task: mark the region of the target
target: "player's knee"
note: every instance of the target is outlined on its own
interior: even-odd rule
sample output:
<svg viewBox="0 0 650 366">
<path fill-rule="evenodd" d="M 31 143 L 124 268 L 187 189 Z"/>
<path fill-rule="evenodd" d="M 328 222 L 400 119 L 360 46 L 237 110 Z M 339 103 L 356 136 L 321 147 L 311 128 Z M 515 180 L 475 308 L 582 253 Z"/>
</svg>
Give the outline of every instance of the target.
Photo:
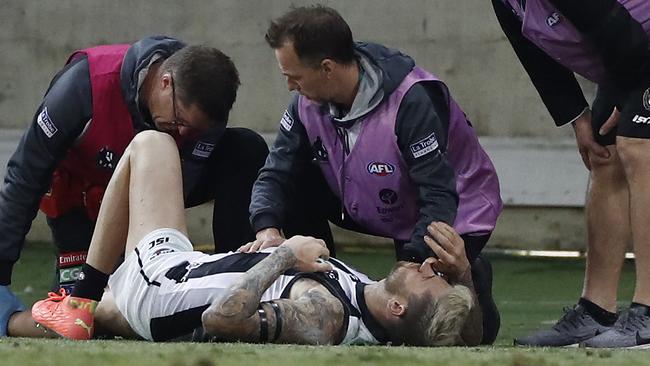
<svg viewBox="0 0 650 366">
<path fill-rule="evenodd" d="M 149 151 L 150 152 L 168 148 L 175 147 L 175 141 L 171 135 L 158 131 L 148 130 L 139 133 L 135 136 L 130 145 L 131 154 L 142 154 L 141 150 Z"/>
<path fill-rule="evenodd" d="M 642 170 L 647 170 L 650 163 L 650 140 L 646 139 L 632 138 L 619 138 L 617 141 L 616 150 L 627 175 L 638 173 Z"/>
</svg>

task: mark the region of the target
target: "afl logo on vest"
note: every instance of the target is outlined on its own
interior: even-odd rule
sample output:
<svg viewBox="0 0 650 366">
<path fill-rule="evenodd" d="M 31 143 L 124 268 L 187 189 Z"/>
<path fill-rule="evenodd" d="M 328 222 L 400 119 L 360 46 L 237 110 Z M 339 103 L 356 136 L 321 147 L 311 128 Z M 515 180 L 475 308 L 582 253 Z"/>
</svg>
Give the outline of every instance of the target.
<svg viewBox="0 0 650 366">
<path fill-rule="evenodd" d="M 379 176 L 383 177 L 384 176 L 388 176 L 393 174 L 395 170 L 394 166 L 389 163 L 379 162 L 372 162 L 367 165 L 367 170 L 370 174 Z"/>
</svg>

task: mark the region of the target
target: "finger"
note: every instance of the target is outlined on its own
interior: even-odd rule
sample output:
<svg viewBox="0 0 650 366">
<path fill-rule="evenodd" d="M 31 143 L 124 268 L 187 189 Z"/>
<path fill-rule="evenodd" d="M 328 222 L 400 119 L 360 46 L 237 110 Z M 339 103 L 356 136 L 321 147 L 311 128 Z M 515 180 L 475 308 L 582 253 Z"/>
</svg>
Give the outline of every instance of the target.
<svg viewBox="0 0 650 366">
<path fill-rule="evenodd" d="M 605 147 L 593 141 L 588 145 L 589 153 L 597 156 L 604 159 L 608 159 L 610 156 L 609 150 Z"/>
<path fill-rule="evenodd" d="M 246 243 L 248 244 L 243 245 L 237 249 L 237 252 L 241 252 L 244 253 L 248 252 L 248 251 L 253 244 L 253 242 Z"/>
<path fill-rule="evenodd" d="M 442 247 L 449 252 L 453 250 L 454 246 L 452 242 L 453 236 L 450 232 L 447 231 L 443 228 L 439 227 L 434 224 L 430 225 L 434 230 L 430 230 L 430 233 L 437 244 Z"/>
<path fill-rule="evenodd" d="M 424 240 L 436 255 L 439 260 L 444 260 L 442 261 L 450 262 L 453 260 L 453 256 L 448 253 L 442 246 L 440 246 L 438 242 L 432 238 L 428 236 L 424 236 Z"/>
<path fill-rule="evenodd" d="M 330 253 L 327 247 L 326 246 L 322 246 L 317 248 L 319 249 L 318 253 L 318 257 L 324 259 L 322 260 L 326 260 L 329 259 L 330 255 Z"/>
<path fill-rule="evenodd" d="M 430 265 L 432 269 L 436 272 L 445 272 L 447 267 L 445 263 L 444 263 L 438 259 L 433 260 L 435 261 L 430 262 Z"/>
<path fill-rule="evenodd" d="M 419 271 L 422 272 L 426 271 L 427 269 L 427 267 L 429 267 L 433 268 L 432 264 L 436 261 L 436 258 L 432 257 L 428 257 L 428 258 L 424 260 L 420 267 Z"/>
<path fill-rule="evenodd" d="M 320 239 L 315 239 L 321 246 L 327 248 L 327 245 L 324 240 Z"/>
<path fill-rule="evenodd" d="M 259 246 L 259 250 L 260 250 L 271 247 L 276 247 L 281 245 L 284 241 L 285 240 L 266 240 L 262 242 L 261 242 Z"/>
<path fill-rule="evenodd" d="M 602 137 L 612 131 L 614 127 L 618 124 L 620 114 L 618 110 L 615 108 L 610 116 L 607 120 L 601 127 L 599 130 L 599 133 Z"/>
<path fill-rule="evenodd" d="M 333 266 L 328 262 L 324 262 L 324 261 L 321 263 L 317 262 L 312 266 L 314 272 L 325 272 L 333 270 Z"/>
<path fill-rule="evenodd" d="M 248 250 L 247 253 L 251 253 L 259 251 L 263 243 L 262 241 L 256 240 L 256 241 L 252 243 L 252 244 Z"/>
<path fill-rule="evenodd" d="M 457 242 L 462 239 L 456 230 L 451 226 L 443 222 L 435 222 L 434 224 L 442 234 L 443 232 L 446 238 L 447 237 L 450 241 L 455 242 Z"/>
<path fill-rule="evenodd" d="M 439 222 L 435 224 L 438 228 L 439 226 L 439 231 L 445 233 L 445 235 L 452 247 L 446 249 L 450 249 L 458 253 L 464 254 L 465 250 L 465 244 L 464 240 L 456 230 L 451 226 L 443 222 Z"/>
</svg>

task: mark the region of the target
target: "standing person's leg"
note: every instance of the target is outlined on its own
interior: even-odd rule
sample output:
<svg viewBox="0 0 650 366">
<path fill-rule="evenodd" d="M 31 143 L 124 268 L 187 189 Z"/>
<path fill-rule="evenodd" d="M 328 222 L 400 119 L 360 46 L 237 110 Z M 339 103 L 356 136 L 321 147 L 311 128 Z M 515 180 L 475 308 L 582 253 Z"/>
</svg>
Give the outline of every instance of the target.
<svg viewBox="0 0 650 366">
<path fill-rule="evenodd" d="M 631 240 L 629 209 L 630 200 L 629 189 L 619 157 L 614 145 L 609 145 L 608 149 L 611 155 L 611 161 L 606 163 L 592 162 L 591 180 L 585 208 L 587 227 L 587 253 L 584 284 L 581 298 L 587 300 L 610 313 L 616 313 L 617 293 L 625 251 Z"/>
<path fill-rule="evenodd" d="M 616 140 L 617 148 L 624 170 L 630 193 L 629 213 L 635 257 L 636 277 L 635 291 L 630 308 L 624 312 L 615 326 L 607 332 L 586 342 L 585 346 L 596 347 L 631 347 L 650 348 L 650 224 L 650 153 L 650 90 L 646 84 L 627 94 L 626 100 L 621 109 L 617 131 L 618 136 Z"/>
<path fill-rule="evenodd" d="M 599 88 L 597 97 L 593 104 L 592 125 L 596 142 L 608 149 L 610 157 L 606 159 L 589 154 L 591 184 L 588 189 L 588 195 L 585 209 L 587 228 L 587 257 L 584 283 L 582 295 L 576 306 L 565 311 L 564 315 L 552 328 L 538 331 L 526 336 L 515 339 L 515 344 L 530 346 L 564 346 L 580 343 L 608 330 L 617 319 L 616 308 L 617 290 L 626 247 L 630 241 L 629 204 L 629 190 L 622 166 L 615 147 L 616 130 L 603 137 L 598 134 L 600 128 L 612 115 L 618 97 L 616 91 L 605 88 Z"/>
<path fill-rule="evenodd" d="M 82 276 L 77 282 L 72 296 L 47 299 L 34 305 L 33 312 L 35 320 L 62 335 L 70 338 L 83 339 L 92 336 L 93 313 L 97 302 L 101 297 L 105 286 L 122 253 L 130 254 L 141 239 L 157 228 L 171 228 L 187 234 L 183 208 L 182 185 L 178 152 L 171 137 L 162 133 L 154 132 L 142 132 L 132 141 L 119 163 L 106 191 Z M 78 329 L 75 324 L 87 331 L 87 335 Z"/>
</svg>

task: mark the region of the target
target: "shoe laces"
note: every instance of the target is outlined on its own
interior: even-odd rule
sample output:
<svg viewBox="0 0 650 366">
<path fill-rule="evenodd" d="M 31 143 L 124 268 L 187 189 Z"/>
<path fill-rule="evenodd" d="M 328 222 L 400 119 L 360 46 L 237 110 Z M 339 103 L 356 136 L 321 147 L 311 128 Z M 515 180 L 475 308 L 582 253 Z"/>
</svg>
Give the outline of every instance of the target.
<svg viewBox="0 0 650 366">
<path fill-rule="evenodd" d="M 56 292 L 48 292 L 48 300 L 53 301 L 62 301 L 68 294 L 64 288 L 60 288 L 58 293 Z"/>
<path fill-rule="evenodd" d="M 572 307 L 563 307 L 564 314 L 553 327 L 554 329 L 558 330 L 562 330 L 569 331 L 586 325 L 585 322 L 586 313 L 580 309 L 576 306 Z"/>
<path fill-rule="evenodd" d="M 648 320 L 650 320 L 650 316 L 644 314 L 640 314 L 633 311 L 627 311 L 622 315 L 621 324 L 621 329 L 625 332 L 633 333 L 641 329 L 645 328 L 649 326 Z"/>
</svg>

